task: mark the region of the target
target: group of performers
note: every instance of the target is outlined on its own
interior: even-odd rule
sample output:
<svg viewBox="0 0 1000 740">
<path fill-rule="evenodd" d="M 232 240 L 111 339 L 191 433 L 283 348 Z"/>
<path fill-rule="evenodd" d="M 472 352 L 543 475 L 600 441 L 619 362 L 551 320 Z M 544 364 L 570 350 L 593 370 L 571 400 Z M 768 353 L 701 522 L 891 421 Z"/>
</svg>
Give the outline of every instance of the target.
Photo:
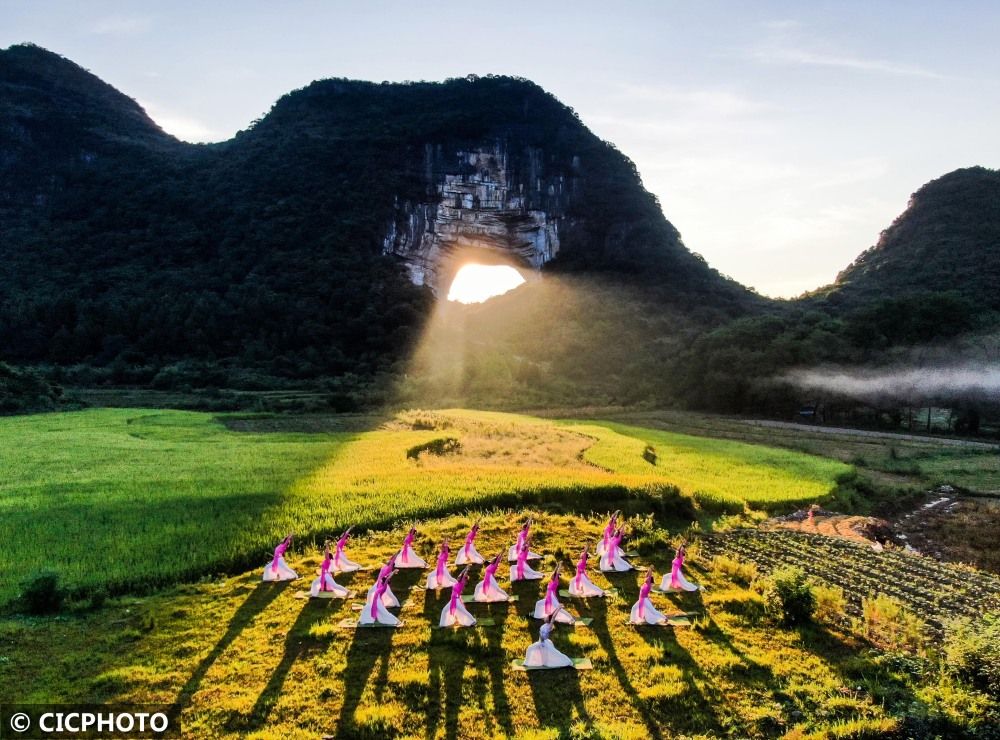
<svg viewBox="0 0 1000 740">
<path fill-rule="evenodd" d="M 476 550 L 475 541 L 479 528 L 478 521 L 470 530 L 455 557 L 455 565 L 463 568 L 456 577 L 448 571 L 452 552 L 448 538 L 442 542 L 433 570 L 427 576 L 425 588 L 436 591 L 450 588 L 450 596 L 440 615 L 439 627 L 470 627 L 478 622 L 465 605 L 462 595 L 468 583 L 471 565 L 484 565 L 482 577 L 473 590 L 472 601 L 482 603 L 506 602 L 511 598 L 498 584 L 496 574 L 505 556 L 502 550 L 488 561 Z M 411 527 L 404 538 L 401 548 L 380 568 L 374 583 L 368 591 L 358 621 L 360 625 L 397 625 L 401 622 L 389 609 L 401 606 L 390 585 L 391 579 L 401 569 L 424 569 L 428 564 L 412 549 L 417 530 Z M 577 619 L 559 601 L 562 565 L 558 563 L 549 576 L 543 597 L 536 602 L 532 616 L 542 622 L 538 641 L 529 646 L 524 662 L 527 667 L 560 667 L 573 665 L 573 661 L 555 648 L 550 638 L 555 623 L 575 624 Z M 349 598 L 351 591 L 335 581 L 334 575 L 361 570 L 361 566 L 347 558 L 346 547 L 352 531 L 349 527 L 336 542 L 332 550 L 328 541 L 318 577 L 311 583 L 311 597 Z M 621 547 L 624 532 L 619 522 L 620 512 L 613 512 L 596 547 L 600 570 L 604 572 L 625 572 L 633 569 Z M 518 533 L 516 541 L 506 552 L 511 582 L 544 579 L 545 575 L 528 564 L 543 557 L 530 549 L 532 519 L 528 519 Z M 655 608 L 650 597 L 654 582 L 654 573 L 650 567 L 630 615 L 631 624 L 667 624 L 667 617 Z M 587 575 L 589 548 L 584 546 L 578 558 L 574 575 L 570 578 L 568 593 L 575 598 L 605 597 L 607 592 L 592 582 Z M 686 579 L 682 571 L 686 554 L 682 543 L 677 549 L 670 573 L 663 575 L 659 588 L 662 592 L 696 591 L 700 588 Z M 272 560 L 264 568 L 263 581 L 288 581 L 299 577 L 285 562 L 284 555 L 294 538 L 290 533 L 275 549 Z"/>
</svg>

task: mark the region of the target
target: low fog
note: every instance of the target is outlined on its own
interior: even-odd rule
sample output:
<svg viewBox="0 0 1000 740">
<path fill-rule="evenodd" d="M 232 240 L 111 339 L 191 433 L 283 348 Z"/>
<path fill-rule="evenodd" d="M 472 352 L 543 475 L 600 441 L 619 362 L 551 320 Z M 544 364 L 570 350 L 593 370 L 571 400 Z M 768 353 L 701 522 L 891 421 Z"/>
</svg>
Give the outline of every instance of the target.
<svg viewBox="0 0 1000 740">
<path fill-rule="evenodd" d="M 995 363 L 967 363 L 958 365 L 942 366 L 886 368 L 870 371 L 841 368 L 819 368 L 794 370 L 783 376 L 782 380 L 809 392 L 824 392 L 863 400 L 892 399 L 903 401 L 916 401 L 920 399 L 933 399 L 1000 400 L 1000 366 Z"/>
</svg>

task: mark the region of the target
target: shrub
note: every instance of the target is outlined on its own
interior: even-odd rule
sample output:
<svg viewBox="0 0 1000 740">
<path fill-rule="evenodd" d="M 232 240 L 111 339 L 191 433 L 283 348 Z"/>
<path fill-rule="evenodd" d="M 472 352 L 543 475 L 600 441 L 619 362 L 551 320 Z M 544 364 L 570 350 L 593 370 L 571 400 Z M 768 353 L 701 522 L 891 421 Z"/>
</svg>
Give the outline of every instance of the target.
<svg viewBox="0 0 1000 740">
<path fill-rule="evenodd" d="M 461 448 L 461 444 L 456 438 L 450 437 L 438 438 L 422 444 L 416 445 L 408 449 L 406 455 L 410 459 L 417 459 L 421 453 L 426 452 L 438 456 L 457 453 Z"/>
<path fill-rule="evenodd" d="M 948 626 L 945 639 L 945 650 L 946 662 L 951 672 L 974 687 L 1000 700 L 1000 614 L 986 614 L 981 621 L 958 620 Z"/>
<path fill-rule="evenodd" d="M 755 563 L 751 562 L 741 562 L 734 558 L 724 555 L 717 555 L 711 560 L 710 568 L 714 572 L 726 575 L 736 582 L 744 585 L 748 585 L 758 577 L 758 569 Z"/>
<path fill-rule="evenodd" d="M 64 600 L 65 594 L 59 583 L 59 577 L 57 573 L 51 572 L 43 572 L 34 576 L 25 582 L 21 597 L 26 611 L 32 614 L 44 614 L 58 611 Z"/>
<path fill-rule="evenodd" d="M 654 447 L 651 445 L 647 444 L 644 449 L 642 455 L 644 459 L 648 462 L 653 465 L 657 465 L 657 454 Z"/>
<path fill-rule="evenodd" d="M 822 585 L 813 586 L 813 594 L 815 598 L 815 617 L 821 621 L 835 624 L 839 623 L 844 619 L 846 602 L 843 590 L 839 587 Z"/>
<path fill-rule="evenodd" d="M 863 598 L 862 603 L 862 633 L 871 642 L 886 649 L 916 652 L 922 648 L 924 642 L 923 623 L 921 619 L 905 608 L 899 600 L 884 594 L 879 594 L 873 598 Z"/>
<path fill-rule="evenodd" d="M 816 602 L 811 583 L 802 569 L 790 566 L 776 570 L 764 581 L 763 594 L 766 613 L 770 619 L 785 626 L 790 626 L 807 623 L 812 619 Z"/>
</svg>

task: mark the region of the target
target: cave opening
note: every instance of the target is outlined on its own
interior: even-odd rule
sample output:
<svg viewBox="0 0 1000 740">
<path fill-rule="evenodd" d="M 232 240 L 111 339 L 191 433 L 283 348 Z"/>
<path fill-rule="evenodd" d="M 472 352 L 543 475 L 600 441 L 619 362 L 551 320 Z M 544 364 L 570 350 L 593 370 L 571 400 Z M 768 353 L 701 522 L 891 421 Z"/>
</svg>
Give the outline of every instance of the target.
<svg viewBox="0 0 1000 740">
<path fill-rule="evenodd" d="M 464 264 L 455 272 L 447 294 L 447 300 L 465 304 L 482 303 L 492 298 L 515 290 L 526 282 L 525 278 L 517 268 L 507 264 L 486 264 L 469 262 Z"/>
</svg>

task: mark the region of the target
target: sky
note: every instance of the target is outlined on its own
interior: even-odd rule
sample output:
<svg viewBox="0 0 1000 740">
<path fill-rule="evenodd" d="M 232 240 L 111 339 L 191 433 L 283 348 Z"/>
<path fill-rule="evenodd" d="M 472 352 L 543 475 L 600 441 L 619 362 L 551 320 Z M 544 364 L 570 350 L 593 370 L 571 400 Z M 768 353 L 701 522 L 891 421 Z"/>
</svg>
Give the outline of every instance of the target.
<svg viewBox="0 0 1000 740">
<path fill-rule="evenodd" d="M 589 128 L 629 156 L 690 249 L 703 255 L 713 267 L 768 296 L 790 297 L 829 283 L 903 211 L 911 193 L 928 181 L 962 166 L 1000 167 L 1000 2 L 867 1 L 863 2 L 588 2 L 456 2 L 220 1 L 127 2 L 103 0 L 0 0 L 0 47 L 30 41 L 69 58 L 137 100 L 165 130 L 188 141 L 221 141 L 263 115 L 280 95 L 328 76 L 375 80 L 437 80 L 469 74 L 510 74 L 530 78 L 576 110 Z"/>
</svg>

